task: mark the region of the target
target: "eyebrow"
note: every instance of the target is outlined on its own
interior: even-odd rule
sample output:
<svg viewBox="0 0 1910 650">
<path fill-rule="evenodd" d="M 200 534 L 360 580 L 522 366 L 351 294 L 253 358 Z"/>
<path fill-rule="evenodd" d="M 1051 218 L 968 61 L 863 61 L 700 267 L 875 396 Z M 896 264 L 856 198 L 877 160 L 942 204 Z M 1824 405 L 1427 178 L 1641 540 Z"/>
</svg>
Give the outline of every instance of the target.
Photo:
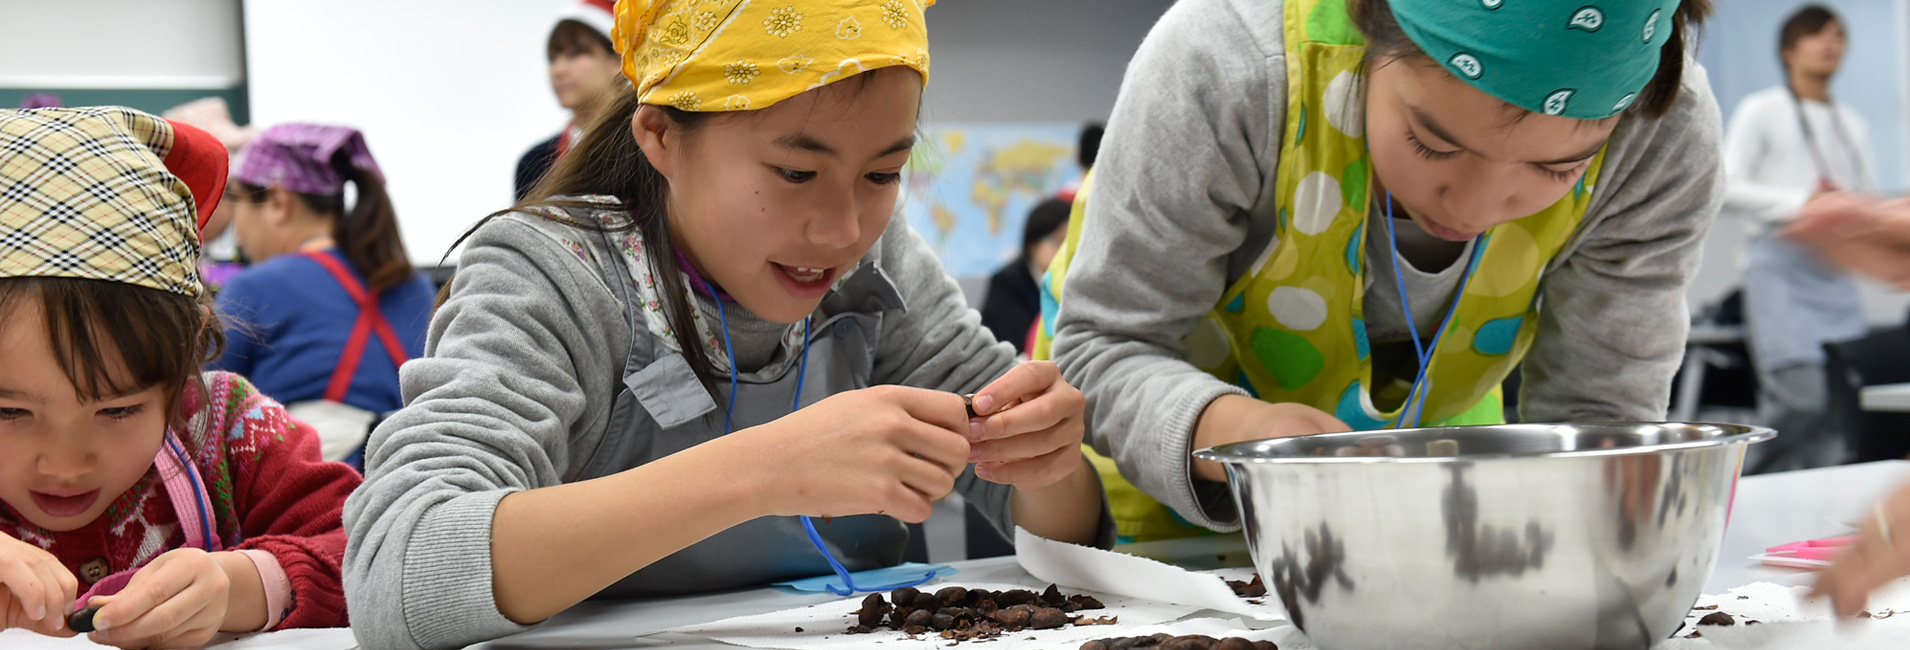
<svg viewBox="0 0 1910 650">
<path fill-rule="evenodd" d="M 1417 107 L 1409 107 L 1409 111 L 1424 129 L 1440 139 L 1462 149 L 1472 150 L 1450 134 L 1425 112 Z M 1600 141 L 1582 153 L 1566 157 L 1545 161 L 1530 161 L 1530 164 L 1545 166 L 1567 164 L 1581 162 L 1597 154 L 1598 151 L 1606 146 L 1605 141 Z"/>
<path fill-rule="evenodd" d="M 6 399 L 37 403 L 44 403 L 48 400 L 32 392 L 16 389 L 0 387 L 0 399 Z M 116 400 L 134 396 L 153 388 L 153 384 L 148 386 L 134 387 L 114 393 L 103 394 L 97 399 L 89 402 L 103 402 Z"/>
<path fill-rule="evenodd" d="M 6 399 L 38 403 L 45 401 L 38 396 L 26 391 L 0 387 L 0 399 Z"/>
<path fill-rule="evenodd" d="M 785 148 L 806 151 L 838 159 L 842 157 L 840 152 L 826 144 L 805 134 L 797 134 L 779 138 L 773 142 L 778 146 Z M 912 149 L 916 142 L 916 137 L 912 134 L 898 140 L 880 152 L 876 157 L 880 158 Z"/>
</svg>

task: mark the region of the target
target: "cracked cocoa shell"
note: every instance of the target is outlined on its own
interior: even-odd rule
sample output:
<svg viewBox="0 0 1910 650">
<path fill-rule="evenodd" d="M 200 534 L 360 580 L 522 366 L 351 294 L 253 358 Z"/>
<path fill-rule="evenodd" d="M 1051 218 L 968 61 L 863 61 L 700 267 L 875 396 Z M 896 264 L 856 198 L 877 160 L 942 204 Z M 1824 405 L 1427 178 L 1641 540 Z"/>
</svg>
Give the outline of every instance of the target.
<svg viewBox="0 0 1910 650">
<path fill-rule="evenodd" d="M 864 600 L 861 608 L 858 613 L 858 624 L 867 627 L 879 627 L 891 609 L 890 605 L 883 598 L 880 594 L 869 594 Z"/>
</svg>

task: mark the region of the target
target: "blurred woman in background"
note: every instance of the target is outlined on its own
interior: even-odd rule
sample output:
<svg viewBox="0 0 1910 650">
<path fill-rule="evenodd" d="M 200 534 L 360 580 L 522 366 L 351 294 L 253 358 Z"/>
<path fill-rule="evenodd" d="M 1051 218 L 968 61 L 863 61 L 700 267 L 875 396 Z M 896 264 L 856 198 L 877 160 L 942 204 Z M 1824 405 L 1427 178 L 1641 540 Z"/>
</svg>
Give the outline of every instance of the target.
<svg viewBox="0 0 1910 650">
<path fill-rule="evenodd" d="M 218 306 L 235 324 L 228 327 L 226 352 L 215 367 L 248 376 L 258 388 L 319 431 L 325 458 L 360 464 L 357 455 L 377 415 L 402 407 L 397 367 L 421 354 L 435 294 L 431 282 L 410 265 L 381 173 L 360 132 L 347 127 L 285 123 L 262 132 L 245 150 L 229 185 L 239 246 L 254 264 L 233 278 L 218 296 Z M 349 182 L 355 197 L 348 207 L 344 190 Z"/>
<path fill-rule="evenodd" d="M 1030 213 L 1026 221 L 1020 254 L 991 277 L 982 309 L 982 322 L 999 340 L 1012 343 L 1019 355 L 1026 356 L 1033 326 L 1040 313 L 1040 293 L 1037 283 L 1065 239 L 1072 202 L 1059 198 L 1051 198 L 1037 205 Z"/>
<path fill-rule="evenodd" d="M 612 0 L 586 0 L 565 14 L 551 31 L 547 41 L 547 57 L 552 90 L 563 107 L 572 112 L 572 118 L 560 133 L 534 146 L 520 158 L 515 176 L 515 198 L 521 202 L 552 167 L 556 160 L 569 151 L 573 144 L 581 140 L 583 130 L 608 103 L 624 80 L 621 69 L 621 58 L 615 51 L 609 36 L 614 23 Z"/>
</svg>

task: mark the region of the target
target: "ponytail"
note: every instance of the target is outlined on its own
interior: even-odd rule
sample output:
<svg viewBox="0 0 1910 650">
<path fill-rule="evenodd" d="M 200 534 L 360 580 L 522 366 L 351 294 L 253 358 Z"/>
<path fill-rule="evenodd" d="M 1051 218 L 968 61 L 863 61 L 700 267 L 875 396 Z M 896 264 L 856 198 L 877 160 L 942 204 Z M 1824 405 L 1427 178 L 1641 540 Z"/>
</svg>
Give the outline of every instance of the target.
<svg viewBox="0 0 1910 650">
<path fill-rule="evenodd" d="M 284 190 L 313 212 L 333 220 L 333 238 L 337 249 L 363 276 L 371 293 L 378 294 L 409 281 L 416 271 L 409 261 L 397 224 L 394 208 L 378 173 L 353 166 L 347 154 L 339 153 L 330 162 L 341 176 L 356 187 L 356 201 L 347 214 L 344 194 L 316 194 Z M 234 179 L 227 185 L 232 194 L 250 203 L 263 202 L 271 189 Z"/>
<path fill-rule="evenodd" d="M 399 230 L 394 208 L 381 178 L 377 173 L 354 166 L 349 155 L 342 151 L 331 159 L 332 164 L 356 189 L 356 200 L 348 215 L 341 210 L 336 211 L 333 236 L 338 249 L 364 276 L 371 292 L 375 294 L 408 282 L 416 272 L 409 261 Z M 342 195 L 337 204 L 342 209 Z"/>
</svg>

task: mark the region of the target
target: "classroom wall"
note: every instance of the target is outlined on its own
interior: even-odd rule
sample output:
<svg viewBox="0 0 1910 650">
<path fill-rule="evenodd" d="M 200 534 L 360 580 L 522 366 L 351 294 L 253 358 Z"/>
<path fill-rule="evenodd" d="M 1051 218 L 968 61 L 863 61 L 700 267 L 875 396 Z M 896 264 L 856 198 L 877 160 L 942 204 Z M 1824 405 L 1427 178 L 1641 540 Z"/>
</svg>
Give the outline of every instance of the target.
<svg viewBox="0 0 1910 650">
<path fill-rule="evenodd" d="M 29 94 L 48 92 L 59 95 L 66 106 L 116 104 L 158 112 L 192 99 L 212 95 L 225 97 L 241 123 L 247 117 L 239 0 L 88 0 L 82 1 L 0 0 L 0 81 L 0 107 L 15 108 Z"/>
<path fill-rule="evenodd" d="M 1880 186 L 1886 192 L 1900 195 L 1910 187 L 1910 75 L 1910 0 L 1818 0 L 1842 17 L 1850 41 L 1843 67 L 1833 82 L 1832 95 L 1864 116 L 1872 134 Z M 1706 68 L 1726 120 L 1745 95 L 1783 83 L 1782 69 L 1776 53 L 1778 30 L 1785 17 L 1805 4 L 1803 0 L 1725 0 L 1716 3 L 1717 14 L 1705 24 L 1698 59 Z M 1741 252 L 1746 239 L 1746 224 L 1726 212 L 1707 237 L 1704 261 L 1689 291 L 1690 307 L 1695 311 L 1722 298 L 1740 284 Z M 1866 313 L 1873 325 L 1903 324 L 1910 296 L 1866 281 L 1864 291 Z"/>
<path fill-rule="evenodd" d="M 1128 64 L 1143 38 L 1174 0 L 945 0 L 928 9 L 933 45 L 932 79 L 924 97 L 923 120 L 924 124 L 1052 123 L 1075 124 L 1108 119 Z M 956 277 L 968 301 L 978 308 L 985 297 L 988 277 L 983 276 Z M 1026 215 L 1014 215 L 1016 225 Z"/>
<path fill-rule="evenodd" d="M 543 42 L 554 19 L 572 0 L 405 1 L 339 0 L 317 3 L 248 0 L 244 2 L 253 113 L 261 124 L 297 119 L 320 119 L 360 126 L 392 181 L 391 190 L 414 262 L 435 264 L 458 234 L 478 217 L 509 204 L 511 175 L 517 158 L 527 147 L 555 133 L 567 117 L 547 90 Z M 929 9 L 934 59 L 933 79 L 924 106 L 924 122 L 1076 122 L 1107 117 L 1128 59 L 1169 0 L 947 0 Z M 319 63 L 308 53 L 328 51 L 337 55 Z"/>
<path fill-rule="evenodd" d="M 933 54 L 932 79 L 924 104 L 924 122 L 1081 122 L 1108 118 L 1127 64 L 1141 40 L 1173 0 L 945 0 L 928 9 Z"/>
<path fill-rule="evenodd" d="M 511 205 L 514 165 L 526 149 L 558 132 L 569 118 L 549 90 L 545 45 L 550 29 L 575 0 L 327 0 L 323 2 L 244 1 L 253 113 L 261 126 L 290 121 L 314 121 L 350 125 L 362 130 L 386 177 L 408 251 L 415 264 L 436 266 L 454 240 L 483 216 Z"/>
</svg>

